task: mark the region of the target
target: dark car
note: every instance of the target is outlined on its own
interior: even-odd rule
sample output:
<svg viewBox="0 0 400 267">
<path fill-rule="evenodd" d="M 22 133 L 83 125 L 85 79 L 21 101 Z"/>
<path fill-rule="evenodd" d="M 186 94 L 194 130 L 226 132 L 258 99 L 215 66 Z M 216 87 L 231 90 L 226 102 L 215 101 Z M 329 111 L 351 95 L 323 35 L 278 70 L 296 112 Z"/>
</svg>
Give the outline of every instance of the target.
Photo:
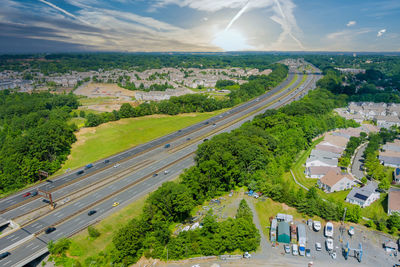
<svg viewBox="0 0 400 267">
<path fill-rule="evenodd" d="M 207 122 L 203 123 L 206 125 L 209 124 L 208 120 Z"/>
<path fill-rule="evenodd" d="M 31 195 L 31 194 L 32 193 L 28 192 L 24 194 L 23 197 L 27 197 Z"/>
<path fill-rule="evenodd" d="M 93 167 L 93 164 L 87 164 L 85 167 L 85 169 L 89 169 Z"/>
<path fill-rule="evenodd" d="M 164 148 L 169 148 L 170 146 L 170 144 L 165 144 Z"/>
<path fill-rule="evenodd" d="M 77 175 L 80 175 L 84 173 L 84 170 L 81 170 L 77 172 Z"/>
<path fill-rule="evenodd" d="M 49 204 L 51 202 L 47 199 L 43 199 L 42 202 Z"/>
<path fill-rule="evenodd" d="M 48 227 L 45 231 L 46 234 L 48 234 L 56 230 L 56 228 L 54 227 Z"/>
<path fill-rule="evenodd" d="M 156 173 L 154 173 L 153 176 L 154 177 L 158 176 L 158 174 Z"/>
<path fill-rule="evenodd" d="M 192 139 L 189 137 L 185 139 L 188 141 Z"/>
<path fill-rule="evenodd" d="M 0 254 L 0 259 L 3 259 L 10 255 L 10 252 L 5 252 Z"/>
<path fill-rule="evenodd" d="M 32 191 L 31 197 L 33 197 L 37 195 L 38 195 L 38 191 L 34 191 L 33 193 Z"/>
<path fill-rule="evenodd" d="M 203 140 L 203 142 L 208 141 L 207 137 L 206 139 Z"/>
<path fill-rule="evenodd" d="M 98 212 L 95 210 L 91 210 L 88 212 L 88 216 L 90 216 Z"/>
<path fill-rule="evenodd" d="M 104 159 L 104 164 L 106 164 L 110 162 L 107 158 L 105 161 Z"/>
</svg>

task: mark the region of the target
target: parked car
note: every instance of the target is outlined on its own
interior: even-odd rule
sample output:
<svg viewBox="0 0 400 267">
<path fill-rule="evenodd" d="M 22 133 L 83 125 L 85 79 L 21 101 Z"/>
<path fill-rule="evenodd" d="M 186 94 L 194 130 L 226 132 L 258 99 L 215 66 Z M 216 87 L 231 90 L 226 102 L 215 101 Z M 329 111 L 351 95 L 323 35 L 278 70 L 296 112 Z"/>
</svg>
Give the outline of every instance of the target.
<svg viewBox="0 0 400 267">
<path fill-rule="evenodd" d="M 301 256 L 305 256 L 305 246 L 301 244 L 299 246 L 299 255 Z"/>
<path fill-rule="evenodd" d="M 112 206 L 115 207 L 119 205 L 119 202 L 114 202 Z"/>
<path fill-rule="evenodd" d="M 321 228 L 321 224 L 320 221 L 315 221 L 314 220 L 313 225 L 314 230 L 318 232 Z"/>
<path fill-rule="evenodd" d="M 328 222 L 325 227 L 325 236 L 328 237 L 333 237 L 333 230 L 334 232 L 333 224 L 330 222 Z"/>
<path fill-rule="evenodd" d="M 31 195 L 31 194 L 32 193 L 28 192 L 24 194 L 23 197 L 27 197 Z"/>
<path fill-rule="evenodd" d="M 295 257 L 296 256 L 299 254 L 298 249 L 298 245 L 297 244 L 293 244 L 292 247 L 292 253 Z"/>
<path fill-rule="evenodd" d="M 48 227 L 45 231 L 46 234 L 48 234 L 55 231 L 57 229 L 54 227 Z"/>
<path fill-rule="evenodd" d="M 10 255 L 10 252 L 4 252 L 0 254 L 0 259 L 3 259 Z"/>
<path fill-rule="evenodd" d="M 327 251 L 332 251 L 333 249 L 333 239 L 331 238 L 327 238 L 326 241 L 326 247 Z"/>
<path fill-rule="evenodd" d="M 310 249 L 306 249 L 306 257 L 311 257 L 311 250 Z"/>
<path fill-rule="evenodd" d="M 284 246 L 284 250 L 286 254 L 290 254 L 290 245 L 286 244 Z"/>
<path fill-rule="evenodd" d="M 88 212 L 88 216 L 92 216 L 94 214 L 98 212 L 95 210 L 91 210 Z"/>
<path fill-rule="evenodd" d="M 350 226 L 349 231 L 348 229 L 348 233 L 351 237 L 352 236 L 355 234 L 355 230 L 353 226 Z"/>
<path fill-rule="evenodd" d="M 249 259 L 250 257 L 251 259 L 251 254 L 247 252 L 245 252 L 243 256 L 243 258 Z"/>
<path fill-rule="evenodd" d="M 316 251 L 321 251 L 322 250 L 322 246 L 321 243 L 317 242 L 316 244 L 315 242 Z"/>
</svg>

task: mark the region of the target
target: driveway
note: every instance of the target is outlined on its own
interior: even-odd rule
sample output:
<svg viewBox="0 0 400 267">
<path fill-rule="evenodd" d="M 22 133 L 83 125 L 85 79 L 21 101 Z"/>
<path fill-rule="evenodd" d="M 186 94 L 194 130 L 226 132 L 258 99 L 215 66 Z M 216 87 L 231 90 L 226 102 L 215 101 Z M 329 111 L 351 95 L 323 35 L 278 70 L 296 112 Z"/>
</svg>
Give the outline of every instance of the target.
<svg viewBox="0 0 400 267">
<path fill-rule="evenodd" d="M 359 179 L 360 179 L 365 176 L 362 169 L 362 164 L 364 163 L 363 154 L 365 149 L 367 145 L 367 143 L 365 144 L 363 144 L 358 150 L 354 158 L 353 163 L 351 167 L 351 171 L 354 176 Z"/>
</svg>

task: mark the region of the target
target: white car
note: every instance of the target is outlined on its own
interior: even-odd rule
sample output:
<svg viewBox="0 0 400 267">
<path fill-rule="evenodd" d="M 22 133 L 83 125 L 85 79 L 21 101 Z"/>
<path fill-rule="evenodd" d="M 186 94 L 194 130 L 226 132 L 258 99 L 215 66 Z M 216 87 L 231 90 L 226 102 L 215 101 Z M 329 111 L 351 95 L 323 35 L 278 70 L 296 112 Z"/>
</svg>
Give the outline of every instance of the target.
<svg viewBox="0 0 400 267">
<path fill-rule="evenodd" d="M 251 254 L 247 252 L 245 252 L 243 256 L 243 257 L 247 259 L 251 258 Z"/>
<path fill-rule="evenodd" d="M 299 254 L 298 249 L 298 245 L 297 244 L 293 244 L 292 247 L 292 253 L 295 257 L 296 256 Z"/>
<path fill-rule="evenodd" d="M 326 241 L 326 247 L 327 251 L 332 251 L 333 249 L 333 239 L 331 238 L 327 238 Z"/>
<path fill-rule="evenodd" d="M 328 237 L 333 237 L 334 228 L 332 223 L 330 222 L 328 222 L 325 227 L 325 236 Z"/>
<path fill-rule="evenodd" d="M 116 168 L 120 166 L 120 165 L 121 164 L 117 163 L 112 167 Z"/>
<path fill-rule="evenodd" d="M 318 232 L 321 228 L 321 224 L 320 221 L 315 221 L 314 220 L 313 225 L 314 230 Z"/>
</svg>

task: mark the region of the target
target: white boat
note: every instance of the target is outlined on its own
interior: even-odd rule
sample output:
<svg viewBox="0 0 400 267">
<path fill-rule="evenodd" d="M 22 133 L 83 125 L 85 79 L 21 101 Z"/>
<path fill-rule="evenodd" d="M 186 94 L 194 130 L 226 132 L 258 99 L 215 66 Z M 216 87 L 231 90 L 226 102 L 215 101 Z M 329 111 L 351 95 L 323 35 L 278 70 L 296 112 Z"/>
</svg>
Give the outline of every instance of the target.
<svg viewBox="0 0 400 267">
<path fill-rule="evenodd" d="M 328 222 L 325 227 L 325 236 L 328 237 L 333 237 L 334 227 L 333 229 L 333 224 L 330 222 Z"/>
<path fill-rule="evenodd" d="M 327 251 L 332 251 L 333 249 L 333 239 L 331 238 L 327 238 L 326 241 L 326 247 Z"/>
<path fill-rule="evenodd" d="M 313 224 L 314 230 L 318 232 L 321 228 L 321 223 L 318 221 L 314 221 Z"/>
<path fill-rule="evenodd" d="M 353 226 L 352 225 L 348 231 L 349 235 L 352 236 L 354 235 L 355 231 Z"/>
<path fill-rule="evenodd" d="M 336 252 L 333 252 L 331 255 L 332 259 L 336 259 L 337 255 Z"/>
</svg>

